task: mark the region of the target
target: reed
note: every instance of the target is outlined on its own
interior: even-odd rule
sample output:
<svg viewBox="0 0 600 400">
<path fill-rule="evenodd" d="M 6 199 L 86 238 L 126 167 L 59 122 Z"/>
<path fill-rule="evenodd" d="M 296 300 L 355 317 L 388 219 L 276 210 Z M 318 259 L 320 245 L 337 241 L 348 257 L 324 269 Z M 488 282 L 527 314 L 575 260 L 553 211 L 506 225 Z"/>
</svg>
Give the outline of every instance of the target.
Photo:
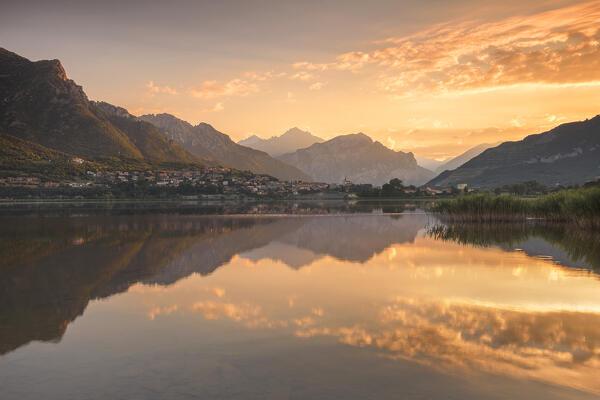
<svg viewBox="0 0 600 400">
<path fill-rule="evenodd" d="M 532 219 L 538 219 L 551 222 L 562 222 L 571 223 L 584 228 L 600 229 L 600 187 L 591 187 L 578 189 L 565 190 L 533 199 L 524 199 L 517 196 L 506 194 L 497 195 L 489 193 L 466 195 L 453 199 L 439 201 L 431 206 L 431 211 L 437 214 L 443 219 L 456 222 L 517 222 Z"/>
</svg>

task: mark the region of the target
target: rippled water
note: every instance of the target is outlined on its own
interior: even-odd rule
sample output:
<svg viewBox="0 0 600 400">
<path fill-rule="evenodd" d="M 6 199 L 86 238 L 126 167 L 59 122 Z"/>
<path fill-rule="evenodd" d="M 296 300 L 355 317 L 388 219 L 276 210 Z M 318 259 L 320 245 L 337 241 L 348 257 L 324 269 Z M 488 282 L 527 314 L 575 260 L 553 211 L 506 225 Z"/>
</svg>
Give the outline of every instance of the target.
<svg viewBox="0 0 600 400">
<path fill-rule="evenodd" d="M 196 208 L 184 213 L 153 209 L 148 212 L 99 212 L 88 208 L 72 210 L 26 210 L 18 216 L 0 215 L 0 390 L 2 399 L 191 399 L 415 398 L 420 399 L 591 399 L 600 396 L 600 254 L 596 233 L 574 231 L 562 226 L 445 226 L 417 209 L 399 214 L 405 207 L 369 207 L 317 207 L 310 209 L 282 207 L 293 215 L 202 215 Z"/>
</svg>

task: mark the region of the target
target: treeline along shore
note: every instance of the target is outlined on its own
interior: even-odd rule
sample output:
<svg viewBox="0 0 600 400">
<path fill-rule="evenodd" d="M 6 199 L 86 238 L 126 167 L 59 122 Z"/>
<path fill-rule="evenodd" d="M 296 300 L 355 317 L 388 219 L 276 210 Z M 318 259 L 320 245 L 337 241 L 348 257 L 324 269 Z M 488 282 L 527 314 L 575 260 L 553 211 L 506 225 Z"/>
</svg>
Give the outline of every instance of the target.
<svg viewBox="0 0 600 400">
<path fill-rule="evenodd" d="M 533 219 L 550 222 L 561 222 L 573 224 L 583 228 L 600 229 L 600 185 L 575 189 L 564 190 L 535 198 L 529 199 L 510 194 L 503 194 L 483 193 L 461 196 L 451 199 L 437 201 L 431 205 L 430 210 L 438 215 L 442 220 L 450 222 L 515 222 Z"/>
</svg>

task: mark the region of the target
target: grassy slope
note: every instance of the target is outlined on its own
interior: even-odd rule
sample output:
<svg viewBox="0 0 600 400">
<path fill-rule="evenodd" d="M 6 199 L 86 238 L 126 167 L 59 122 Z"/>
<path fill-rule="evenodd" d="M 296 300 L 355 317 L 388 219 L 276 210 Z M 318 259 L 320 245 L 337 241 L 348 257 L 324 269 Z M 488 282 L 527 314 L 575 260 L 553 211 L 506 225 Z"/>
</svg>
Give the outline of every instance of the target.
<svg viewBox="0 0 600 400">
<path fill-rule="evenodd" d="M 28 175 L 43 176 L 51 178 L 76 177 L 84 176 L 89 163 L 78 164 L 71 161 L 74 156 L 66 153 L 59 152 L 31 142 L 12 136 L 0 133 L 0 175 Z"/>
<path fill-rule="evenodd" d="M 97 158 L 92 161 L 87 160 L 82 164 L 73 162 L 74 155 L 50 149 L 42 145 L 0 132 L 0 176 L 35 176 L 55 180 L 85 178 L 87 170 L 138 170 L 155 169 L 174 170 L 188 167 L 199 168 L 205 165 L 201 162 L 182 162 L 156 161 L 145 159 L 109 157 Z"/>
</svg>

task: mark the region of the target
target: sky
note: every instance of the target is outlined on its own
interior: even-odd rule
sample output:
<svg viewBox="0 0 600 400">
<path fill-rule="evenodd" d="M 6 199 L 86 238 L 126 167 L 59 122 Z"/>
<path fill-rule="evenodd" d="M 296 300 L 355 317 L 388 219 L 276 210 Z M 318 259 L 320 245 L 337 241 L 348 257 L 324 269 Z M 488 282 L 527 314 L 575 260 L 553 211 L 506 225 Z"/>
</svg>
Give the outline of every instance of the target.
<svg viewBox="0 0 600 400">
<path fill-rule="evenodd" d="M 264 138 L 279 135 L 295 125 L 327 140 L 341 134 L 363 132 L 394 150 L 412 151 L 418 156 L 441 160 L 457 155 L 478 144 L 520 139 L 529 134 L 542 132 L 564 122 L 582 120 L 600 114 L 600 1 L 541 0 L 537 1 L 437 0 L 356 1 L 352 0 L 288 1 L 282 0 L 152 1 L 23 0 L 2 5 L 0 16 L 0 46 L 33 60 L 60 59 L 69 77 L 81 85 L 92 100 L 103 100 L 126 108 L 135 115 L 166 112 L 195 124 L 205 121 L 237 141 L 254 134 Z"/>
</svg>

